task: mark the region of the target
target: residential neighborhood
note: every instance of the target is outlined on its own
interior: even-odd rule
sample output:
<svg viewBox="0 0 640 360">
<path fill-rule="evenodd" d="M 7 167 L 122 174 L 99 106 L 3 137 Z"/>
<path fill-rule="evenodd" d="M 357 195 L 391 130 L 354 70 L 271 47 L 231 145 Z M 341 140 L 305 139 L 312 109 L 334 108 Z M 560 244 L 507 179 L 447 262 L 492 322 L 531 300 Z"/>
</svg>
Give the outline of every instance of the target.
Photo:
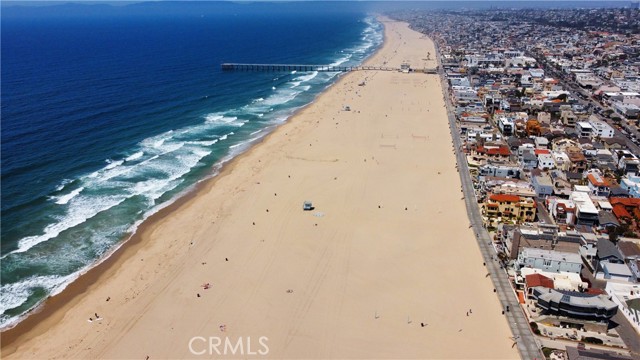
<svg viewBox="0 0 640 360">
<path fill-rule="evenodd" d="M 438 45 L 440 70 L 447 87 L 451 116 L 455 117 L 456 133 L 467 164 L 483 226 L 489 234 L 496 259 L 508 278 L 521 309 L 547 358 L 565 359 L 584 358 L 628 359 L 640 357 L 640 89 L 640 10 L 635 5 L 622 9 L 509 10 L 403 11 L 394 15 L 435 41 Z"/>
</svg>

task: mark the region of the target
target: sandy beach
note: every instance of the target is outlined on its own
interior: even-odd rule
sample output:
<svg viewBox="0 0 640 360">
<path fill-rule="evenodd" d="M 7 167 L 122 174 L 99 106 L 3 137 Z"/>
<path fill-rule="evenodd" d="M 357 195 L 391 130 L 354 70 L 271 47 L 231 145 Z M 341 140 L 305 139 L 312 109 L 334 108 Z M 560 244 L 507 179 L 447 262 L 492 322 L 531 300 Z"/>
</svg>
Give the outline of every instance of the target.
<svg viewBox="0 0 640 360">
<path fill-rule="evenodd" d="M 200 187 L 197 192 L 147 221 L 132 241 L 113 258 L 50 301 L 42 312 L 3 336 L 2 358 L 111 358 L 124 359 L 197 358 L 325 358 L 518 359 L 511 334 L 471 230 L 463 200 L 438 75 L 384 71 L 355 71 L 345 76 L 310 105 L 247 152 L 226 165 L 221 174 Z M 385 46 L 367 61 L 367 65 L 399 67 L 406 60 L 413 68 L 436 67 L 434 43 L 402 23 L 385 19 Z M 313 201 L 314 210 L 302 211 L 304 200 Z M 224 344 L 227 340 L 235 345 L 235 354 Z"/>
</svg>

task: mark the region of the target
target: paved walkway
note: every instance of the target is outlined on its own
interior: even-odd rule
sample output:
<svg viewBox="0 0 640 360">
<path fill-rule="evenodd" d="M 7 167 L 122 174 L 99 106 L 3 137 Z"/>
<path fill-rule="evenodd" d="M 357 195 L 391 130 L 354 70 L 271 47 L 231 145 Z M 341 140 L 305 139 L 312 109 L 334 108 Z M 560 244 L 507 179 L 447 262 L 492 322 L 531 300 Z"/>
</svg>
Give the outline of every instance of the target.
<svg viewBox="0 0 640 360">
<path fill-rule="evenodd" d="M 526 360 L 545 359 L 536 338 L 532 332 L 524 314 L 519 306 L 516 294 L 510 284 L 506 273 L 501 268 L 499 262 L 492 259 L 495 255 L 488 232 L 484 229 L 480 212 L 469 173 L 465 154 L 461 152 L 461 142 L 456 125 L 456 120 L 452 110 L 448 93 L 448 83 L 445 78 L 443 69 L 441 65 L 440 52 L 436 51 L 439 67 L 439 73 L 442 83 L 443 94 L 447 106 L 450 129 L 456 152 L 456 157 L 470 223 L 474 230 L 482 254 L 503 309 L 508 307 L 511 311 L 505 311 L 505 315 L 517 344 L 521 358 Z"/>
</svg>

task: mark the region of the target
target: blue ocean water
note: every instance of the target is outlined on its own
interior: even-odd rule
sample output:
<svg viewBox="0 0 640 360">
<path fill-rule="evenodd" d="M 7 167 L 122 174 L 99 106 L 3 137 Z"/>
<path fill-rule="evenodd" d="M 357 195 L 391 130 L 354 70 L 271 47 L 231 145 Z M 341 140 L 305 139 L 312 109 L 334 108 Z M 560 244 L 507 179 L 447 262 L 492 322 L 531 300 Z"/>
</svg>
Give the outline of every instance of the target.
<svg viewBox="0 0 640 360">
<path fill-rule="evenodd" d="M 56 293 L 127 239 L 144 219 L 188 191 L 196 182 L 214 175 L 221 164 L 232 158 L 309 102 L 340 76 L 336 73 L 220 72 L 220 62 L 335 64 L 353 65 L 361 62 L 382 43 L 382 26 L 361 7 L 353 6 L 346 11 L 297 5 L 197 4 L 188 7 L 157 3 L 123 6 L 71 5 L 43 8 L 3 8 L 1 26 L 2 62 L 1 205 L 2 213 L 0 326 L 10 325 L 48 296 Z"/>
</svg>

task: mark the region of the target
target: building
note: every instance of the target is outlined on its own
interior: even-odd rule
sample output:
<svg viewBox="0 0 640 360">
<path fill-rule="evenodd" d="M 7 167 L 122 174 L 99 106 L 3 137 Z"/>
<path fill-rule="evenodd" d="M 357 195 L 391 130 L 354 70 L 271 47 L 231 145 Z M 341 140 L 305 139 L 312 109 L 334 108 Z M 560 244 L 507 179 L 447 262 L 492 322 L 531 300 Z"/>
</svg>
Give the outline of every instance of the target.
<svg viewBox="0 0 640 360">
<path fill-rule="evenodd" d="M 538 163 L 538 158 L 534 153 L 533 149 L 525 149 L 527 150 L 523 151 L 522 156 L 520 156 L 520 163 L 521 167 L 525 170 L 530 170 L 537 167 Z"/>
<path fill-rule="evenodd" d="M 555 160 L 553 156 L 549 153 L 539 153 L 538 156 L 538 168 L 542 170 L 547 170 L 554 169 L 555 167 Z"/>
<path fill-rule="evenodd" d="M 626 190 L 631 197 L 636 198 L 640 198 L 640 177 L 632 175 L 627 175 L 621 179 L 621 183 L 620 185 L 622 189 Z"/>
<path fill-rule="evenodd" d="M 498 120 L 498 127 L 504 136 L 512 136 L 515 128 L 513 120 L 505 117 L 500 117 Z"/>
<path fill-rule="evenodd" d="M 615 132 L 613 128 L 605 122 L 601 120 L 597 119 L 592 116 L 589 121 L 589 123 L 592 127 L 592 136 L 602 138 L 600 139 L 606 138 L 610 138 L 614 136 Z"/>
<path fill-rule="evenodd" d="M 569 171 L 573 172 L 582 173 L 586 170 L 587 166 L 587 162 L 586 158 L 583 153 L 581 148 L 576 146 L 568 146 L 565 148 L 565 152 L 568 156 L 571 163 L 569 167 Z"/>
<path fill-rule="evenodd" d="M 577 120 L 577 116 L 576 115 L 572 110 L 568 109 L 563 109 L 565 110 L 561 110 L 560 119 L 561 120 L 563 125 L 569 127 L 573 128 L 576 124 Z"/>
<path fill-rule="evenodd" d="M 580 255 L 576 253 L 561 252 L 552 250 L 546 250 L 531 248 L 522 248 L 515 263 L 516 269 L 525 268 L 523 267 L 539 269 L 548 272 L 567 272 L 579 274 L 582 268 L 582 261 Z"/>
<path fill-rule="evenodd" d="M 633 283 L 635 278 L 627 265 L 623 263 L 621 264 L 618 263 L 600 262 L 600 266 L 601 270 L 596 273 L 596 278 L 603 280 L 619 282 L 626 282 Z"/>
<path fill-rule="evenodd" d="M 537 196 L 539 197 L 543 197 L 552 195 L 554 190 L 553 183 L 550 177 L 547 173 L 539 173 L 541 174 L 531 176 L 531 183 L 534 189 Z"/>
<path fill-rule="evenodd" d="M 576 205 L 572 200 L 553 197 L 547 200 L 547 206 L 549 213 L 554 219 L 558 224 L 562 224 L 571 225 L 575 224 L 576 212 Z"/>
<path fill-rule="evenodd" d="M 639 117 L 640 115 L 640 107 L 634 104 L 625 103 L 619 102 L 614 102 L 612 107 L 616 110 L 615 111 L 624 116 L 627 118 L 635 119 Z"/>
<path fill-rule="evenodd" d="M 610 202 L 613 208 L 613 212 L 616 217 L 619 221 L 623 223 L 632 224 L 634 217 L 640 217 L 640 199 L 636 198 L 610 197 Z"/>
<path fill-rule="evenodd" d="M 503 165 L 493 164 L 486 164 L 479 167 L 479 176 L 486 176 L 508 178 L 516 178 L 516 179 L 520 177 L 520 169 L 516 166 Z"/>
<path fill-rule="evenodd" d="M 545 276 L 540 274 L 535 273 L 531 274 L 525 276 L 525 286 L 524 288 L 527 298 L 533 298 L 533 289 L 540 286 L 546 288 L 554 289 L 554 284 L 553 280 Z"/>
<path fill-rule="evenodd" d="M 576 132 L 580 138 L 588 138 L 592 137 L 594 133 L 594 129 L 592 125 L 588 122 L 578 121 L 580 122 L 576 122 L 575 129 L 576 127 Z"/>
<path fill-rule="evenodd" d="M 640 161 L 634 154 L 627 150 L 617 150 L 612 153 L 613 159 L 616 165 L 617 169 L 627 174 L 637 175 Z"/>
<path fill-rule="evenodd" d="M 542 286 L 558 290 L 577 291 L 583 291 L 589 287 L 588 283 L 583 281 L 580 274 L 565 272 L 546 272 L 542 270 L 533 268 L 521 268 L 519 276 L 516 276 L 515 281 L 516 285 L 520 285 L 520 282 L 524 282 L 525 288 L 532 290 L 533 287 Z M 526 292 L 529 296 L 533 293 L 530 291 L 526 291 Z M 531 278 L 532 274 L 538 276 L 537 278 Z M 542 283 L 536 284 L 537 279 Z M 543 280 L 544 278 L 548 280 Z"/>
<path fill-rule="evenodd" d="M 508 160 L 511 153 L 509 147 L 506 145 L 491 145 L 487 144 L 485 145 L 477 147 L 476 152 L 485 156 L 492 159 L 506 161 Z"/>
<path fill-rule="evenodd" d="M 573 191 L 570 196 L 570 198 L 576 206 L 576 225 L 585 225 L 592 226 L 598 223 L 598 210 L 589 197 L 590 189 L 585 186 L 577 186 L 574 188 L 582 190 L 580 191 Z"/>
<path fill-rule="evenodd" d="M 596 349 L 587 349 L 583 347 L 566 347 L 567 360 L 633 360 L 633 358 L 629 356 L 623 355 L 609 351 L 602 350 Z"/>
<path fill-rule="evenodd" d="M 619 250 L 624 259 L 625 264 L 629 267 L 634 276 L 633 282 L 640 282 L 640 245 L 634 242 L 628 241 L 624 241 L 620 240 L 617 244 Z"/>
<path fill-rule="evenodd" d="M 607 321 L 617 313 L 618 306 L 605 295 L 597 295 L 572 291 L 568 291 L 551 289 L 540 286 L 533 289 L 533 297 L 537 300 L 536 305 L 542 309 L 544 314 L 569 317 L 586 320 L 603 321 Z"/>
<path fill-rule="evenodd" d="M 477 93 L 474 89 L 470 87 L 456 86 L 452 86 L 453 94 L 457 102 L 470 102 L 478 100 Z"/>
<path fill-rule="evenodd" d="M 593 195 L 598 196 L 603 196 L 608 197 L 610 192 L 610 185 L 608 181 L 604 177 L 600 171 L 596 169 L 587 171 L 587 185 Z"/>
<path fill-rule="evenodd" d="M 606 286 L 606 292 L 610 295 L 613 302 L 617 304 L 622 313 L 629 321 L 638 333 L 640 333 L 640 285 L 636 284 L 625 284 L 610 282 L 608 282 Z"/>
<path fill-rule="evenodd" d="M 482 209 L 484 215 L 491 219 L 496 218 L 500 218 L 503 220 L 512 220 L 518 223 L 521 222 L 532 222 L 535 220 L 536 210 L 536 205 L 534 200 L 530 198 L 524 198 L 516 195 L 498 194 L 491 194 L 483 205 Z"/>
<path fill-rule="evenodd" d="M 611 264 L 624 264 L 624 260 L 620 252 L 612 242 L 607 239 L 599 238 L 597 244 L 597 249 L 595 258 L 593 258 L 592 267 L 595 270 L 596 274 L 602 271 L 602 265 L 606 263 Z"/>
</svg>

